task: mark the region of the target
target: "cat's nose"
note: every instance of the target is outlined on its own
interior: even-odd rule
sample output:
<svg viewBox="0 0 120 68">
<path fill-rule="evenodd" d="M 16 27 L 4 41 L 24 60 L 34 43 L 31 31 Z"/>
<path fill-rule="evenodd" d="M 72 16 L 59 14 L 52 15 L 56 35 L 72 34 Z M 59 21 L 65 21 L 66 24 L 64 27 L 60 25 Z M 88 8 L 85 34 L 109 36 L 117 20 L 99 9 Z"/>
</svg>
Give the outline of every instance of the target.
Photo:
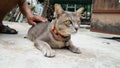
<svg viewBox="0 0 120 68">
<path fill-rule="evenodd" d="M 78 27 L 75 27 L 76 32 L 78 29 Z"/>
</svg>

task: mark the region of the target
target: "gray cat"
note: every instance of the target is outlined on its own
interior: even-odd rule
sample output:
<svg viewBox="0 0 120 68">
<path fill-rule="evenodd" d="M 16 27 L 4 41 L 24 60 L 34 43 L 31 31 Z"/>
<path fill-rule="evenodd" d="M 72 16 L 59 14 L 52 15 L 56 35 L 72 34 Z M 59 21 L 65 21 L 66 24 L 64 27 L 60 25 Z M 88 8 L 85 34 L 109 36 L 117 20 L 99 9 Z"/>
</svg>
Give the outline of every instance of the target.
<svg viewBox="0 0 120 68">
<path fill-rule="evenodd" d="M 77 32 L 77 31 L 80 27 L 81 20 L 80 22 L 81 13 L 83 12 L 84 8 L 81 8 L 76 11 L 77 12 L 72 12 L 64 11 L 60 5 L 58 4 L 56 4 L 54 5 L 55 9 L 55 17 L 56 17 L 51 23 L 49 22 L 44 23 L 40 23 L 35 26 L 30 28 L 28 32 L 28 36 L 27 37 L 32 41 L 33 41 L 37 49 L 41 50 L 44 55 L 44 56 L 51 57 L 55 56 L 55 51 L 51 48 L 61 48 L 65 47 L 69 49 L 71 51 L 75 53 L 79 53 L 77 54 L 81 53 L 79 49 L 79 48 L 76 47 L 72 44 L 71 39 L 71 34 L 73 34 Z"/>
</svg>

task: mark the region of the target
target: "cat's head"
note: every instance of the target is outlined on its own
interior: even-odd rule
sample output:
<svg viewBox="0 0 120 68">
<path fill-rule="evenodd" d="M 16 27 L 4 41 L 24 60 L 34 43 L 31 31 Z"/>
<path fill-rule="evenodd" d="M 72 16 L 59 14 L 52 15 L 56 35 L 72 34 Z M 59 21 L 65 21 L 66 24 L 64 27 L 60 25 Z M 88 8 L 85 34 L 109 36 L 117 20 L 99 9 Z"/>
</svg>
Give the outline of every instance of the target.
<svg viewBox="0 0 120 68">
<path fill-rule="evenodd" d="M 80 22 L 81 13 L 84 11 L 84 8 L 80 8 L 76 11 L 74 12 L 64 11 L 60 5 L 59 4 L 55 4 L 54 6 L 55 10 L 56 24 L 57 25 L 55 25 L 59 33 L 66 36 L 70 35 L 77 32 L 77 31 L 80 27 L 81 20 Z"/>
</svg>

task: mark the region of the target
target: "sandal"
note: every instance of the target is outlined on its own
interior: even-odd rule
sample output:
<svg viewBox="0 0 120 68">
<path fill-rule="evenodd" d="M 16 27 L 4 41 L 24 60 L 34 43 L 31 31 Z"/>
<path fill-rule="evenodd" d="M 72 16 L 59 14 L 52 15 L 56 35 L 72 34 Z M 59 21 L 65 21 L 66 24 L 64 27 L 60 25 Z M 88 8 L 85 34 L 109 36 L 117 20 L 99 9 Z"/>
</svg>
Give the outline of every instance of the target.
<svg viewBox="0 0 120 68">
<path fill-rule="evenodd" d="M 1 25 L 0 26 L 0 33 L 7 34 L 17 34 L 18 32 L 14 29 L 10 28 L 9 26 Z"/>
</svg>

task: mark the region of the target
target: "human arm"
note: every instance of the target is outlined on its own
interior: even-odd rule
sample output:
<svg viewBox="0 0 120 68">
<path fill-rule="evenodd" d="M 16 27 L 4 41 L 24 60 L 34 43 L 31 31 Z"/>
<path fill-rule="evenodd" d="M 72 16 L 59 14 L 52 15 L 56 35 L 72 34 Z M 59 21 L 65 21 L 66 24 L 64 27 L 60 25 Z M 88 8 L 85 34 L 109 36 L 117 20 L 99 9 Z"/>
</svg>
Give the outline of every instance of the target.
<svg viewBox="0 0 120 68">
<path fill-rule="evenodd" d="M 48 20 L 44 18 L 36 15 L 33 15 L 31 10 L 28 4 L 23 0 L 20 1 L 22 1 L 19 5 L 20 9 L 23 14 L 24 15 L 25 15 L 29 24 L 34 26 L 35 24 L 36 26 L 36 21 L 44 22 Z"/>
</svg>

